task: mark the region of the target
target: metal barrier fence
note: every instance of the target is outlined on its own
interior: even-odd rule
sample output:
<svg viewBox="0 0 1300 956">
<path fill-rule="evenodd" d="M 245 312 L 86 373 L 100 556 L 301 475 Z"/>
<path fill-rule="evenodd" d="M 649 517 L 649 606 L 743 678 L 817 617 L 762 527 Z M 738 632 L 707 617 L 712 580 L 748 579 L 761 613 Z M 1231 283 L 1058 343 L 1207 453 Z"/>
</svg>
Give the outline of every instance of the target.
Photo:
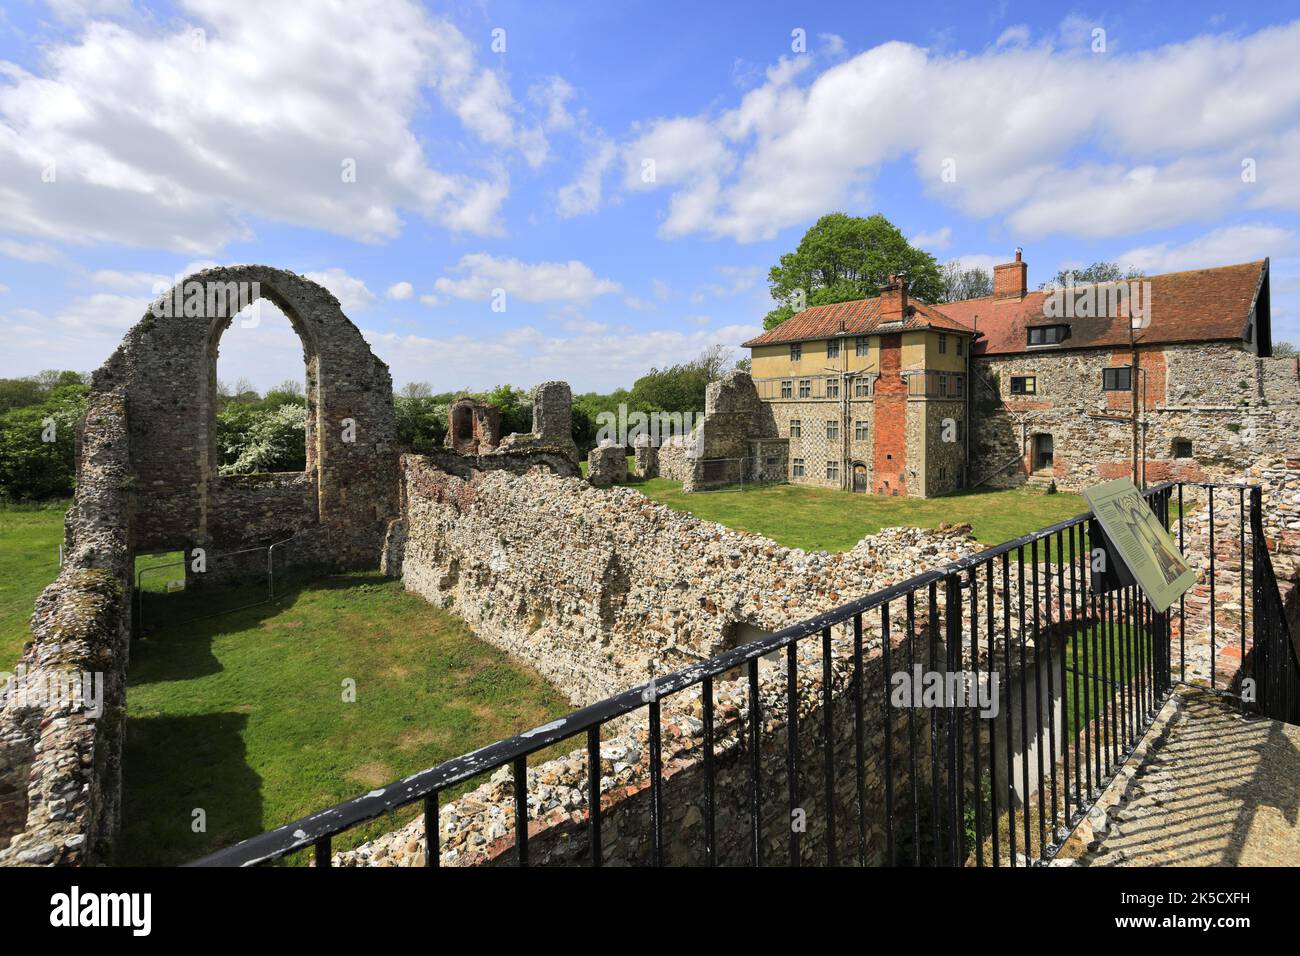
<svg viewBox="0 0 1300 956">
<path fill-rule="evenodd" d="M 218 610 L 196 615 L 173 623 L 185 623 L 262 605 L 271 602 L 276 596 L 275 556 L 277 547 L 283 553 L 286 546 L 301 536 L 294 535 L 269 545 L 203 556 L 205 562 L 212 565 L 213 571 L 219 573 L 226 572 L 221 562 L 228 562 L 246 555 L 265 553 L 265 596 L 247 603 L 229 606 L 223 601 Z M 141 633 L 146 632 L 144 611 L 146 592 L 144 585 L 147 576 L 162 571 L 179 568 L 183 579 L 192 558 L 188 557 L 181 560 L 139 568 L 136 573 L 136 626 Z M 248 574 L 252 569 L 252 563 L 247 563 L 243 573 Z"/>
<path fill-rule="evenodd" d="M 562 740 L 586 740 L 588 795 L 601 793 L 601 732 L 605 724 L 641 710 L 648 716 L 650 863 L 665 861 L 661 706 L 675 694 L 700 686 L 703 709 L 702 766 L 704 859 L 718 864 L 715 680 L 739 667 L 748 679 L 748 712 L 736 729 L 747 775 L 747 860 L 754 865 L 779 862 L 766 856 L 762 753 L 764 744 L 759 661 L 785 651 L 787 803 L 792 816 L 810 795 L 801 789 L 802 762 L 821 763 L 826 811 L 816 846 L 796 828 L 790 828 L 786 862 L 795 865 L 813 855 L 827 864 L 1018 866 L 1050 860 L 1136 747 L 1172 689 L 1173 612 L 1155 613 L 1135 586 L 1110 589 L 1091 561 L 1090 515 L 1081 515 L 932 570 L 704 662 L 573 712 L 565 718 L 435 766 L 383 788 L 208 855 L 196 865 L 248 865 L 268 862 L 311 847 L 317 865 L 329 866 L 333 836 L 407 805 L 423 803 L 428 866 L 439 865 L 439 799 L 451 787 L 509 765 L 513 771 L 515 821 L 528 821 L 528 757 Z M 1271 690 L 1259 702 L 1267 710 L 1295 708 L 1298 670 L 1262 535 L 1259 489 L 1250 489 L 1254 582 L 1252 675 Z M 999 669 L 1012 680 L 998 689 L 1001 721 L 985 719 L 948 696 L 927 714 L 891 701 L 895 665 L 913 670 L 922 654 L 948 678 L 972 669 L 975 682 Z M 855 796 L 842 814 L 835 808 L 837 772 L 833 732 L 833 626 L 851 627 L 849 698 Z M 802 641 L 814 648 L 819 640 L 822 675 L 820 697 L 822 746 L 805 755 L 800 749 L 798 650 Z M 868 805 L 865 762 L 867 698 L 880 700 L 873 718 L 883 729 L 883 806 Z M 1143 493 L 1167 529 L 1174 490 L 1179 500 L 1179 543 L 1183 544 L 1182 484 L 1166 483 Z M 591 865 L 602 863 L 602 800 L 587 799 L 586 825 Z M 881 633 L 878 672 L 864 667 L 864 625 Z M 530 863 L 528 826 L 514 826 L 517 864 Z M 1180 673 L 1186 664 L 1186 602 L 1178 610 Z M 868 817 L 884 819 L 879 840 L 868 840 Z M 1214 601 L 1214 537 L 1210 537 L 1210 601 Z M 1245 511 L 1238 533 L 1244 543 Z"/>
</svg>

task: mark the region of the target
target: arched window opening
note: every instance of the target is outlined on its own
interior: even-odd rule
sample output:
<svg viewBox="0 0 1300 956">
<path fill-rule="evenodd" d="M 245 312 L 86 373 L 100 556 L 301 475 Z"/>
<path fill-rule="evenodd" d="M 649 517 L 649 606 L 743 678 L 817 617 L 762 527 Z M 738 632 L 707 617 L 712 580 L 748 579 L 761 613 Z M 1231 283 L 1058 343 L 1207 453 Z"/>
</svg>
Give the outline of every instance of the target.
<svg viewBox="0 0 1300 956">
<path fill-rule="evenodd" d="M 210 460 L 215 472 L 223 476 L 303 472 L 315 467 L 313 415 L 317 402 L 314 361 L 287 314 L 268 298 L 260 298 L 239 311 L 215 336 L 211 367 L 212 413 Z"/>
</svg>

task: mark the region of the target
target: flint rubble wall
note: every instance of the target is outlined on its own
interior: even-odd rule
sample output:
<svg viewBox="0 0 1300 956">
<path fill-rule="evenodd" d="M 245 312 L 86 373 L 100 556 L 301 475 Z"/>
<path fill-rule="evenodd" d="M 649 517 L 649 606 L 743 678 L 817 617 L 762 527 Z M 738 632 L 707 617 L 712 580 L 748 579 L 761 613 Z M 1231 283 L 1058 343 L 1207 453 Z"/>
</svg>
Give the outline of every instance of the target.
<svg viewBox="0 0 1300 956">
<path fill-rule="evenodd" d="M 87 864 L 107 862 L 121 813 L 121 764 L 125 715 L 124 688 L 131 620 L 131 558 L 128 541 L 132 507 L 126 402 L 121 390 L 92 394 L 82 430 L 76 496 L 66 519 L 65 561 L 58 577 L 39 597 L 32 621 L 32 635 L 0 706 L 0 865 Z M 103 710 L 98 716 L 66 695 L 53 699 L 45 691 L 55 684 L 81 683 L 88 674 L 101 678 Z"/>
<path fill-rule="evenodd" d="M 678 670 L 980 549 L 967 529 L 885 529 L 841 554 L 808 553 L 666 508 L 625 487 L 606 490 L 537 471 L 520 476 L 494 472 L 463 479 L 443 473 L 424 458 L 403 458 L 405 515 L 395 545 L 407 588 L 456 611 L 483 638 L 532 665 L 580 706 Z M 891 771 L 885 774 L 884 690 L 888 677 L 910 659 L 929 666 L 929 614 L 921 599 L 911 635 L 896 619 L 890 630 L 891 666 L 884 667 L 879 614 L 863 616 L 865 845 L 859 831 L 852 696 L 853 634 L 850 624 L 833 626 L 830 688 L 835 775 L 831 796 L 841 858 L 881 862 L 884 851 L 884 780 L 892 780 L 896 806 L 904 806 L 911 784 L 901 756 L 908 753 L 908 721 L 895 710 Z M 634 865 L 651 859 L 648 728 L 641 710 L 603 729 L 601 779 L 605 863 Z M 664 833 L 669 863 L 703 861 L 703 701 L 699 687 L 663 699 Z M 716 827 L 720 862 L 748 863 L 752 847 L 747 678 L 742 671 L 715 679 Z M 530 855 L 543 863 L 582 863 L 587 857 L 587 770 L 585 748 L 529 769 Z M 454 865 L 490 865 L 513 860 L 514 819 L 511 771 L 505 767 L 477 790 L 442 808 L 440 861 Z M 825 853 L 827 810 L 823 755 L 825 683 L 820 640 L 800 641 L 797 662 L 800 770 L 797 784 L 808 827 L 801 852 L 807 862 Z M 761 850 L 767 860 L 784 858 L 789 838 L 785 657 L 760 661 Z M 340 865 L 419 865 L 424 861 L 423 823 L 419 821 L 335 857 Z M 916 710 L 917 741 L 922 793 L 928 791 L 930 711 Z M 942 591 L 935 633 L 943 634 Z"/>
</svg>

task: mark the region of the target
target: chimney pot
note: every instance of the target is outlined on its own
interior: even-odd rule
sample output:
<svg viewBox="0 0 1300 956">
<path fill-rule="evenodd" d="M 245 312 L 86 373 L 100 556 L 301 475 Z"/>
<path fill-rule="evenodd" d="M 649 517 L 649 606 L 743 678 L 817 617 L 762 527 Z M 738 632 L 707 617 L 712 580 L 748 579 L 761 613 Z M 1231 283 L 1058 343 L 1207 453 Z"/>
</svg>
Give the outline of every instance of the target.
<svg viewBox="0 0 1300 956">
<path fill-rule="evenodd" d="M 993 294 L 995 299 L 1012 298 L 1024 298 L 1027 291 L 1027 265 L 1022 261 L 1022 248 L 1016 247 L 1014 261 L 994 266 L 993 274 Z"/>
<path fill-rule="evenodd" d="M 883 321 L 897 321 L 905 318 L 908 310 L 908 293 L 906 273 L 902 272 L 890 275 L 888 284 L 880 293 L 880 316 Z"/>
</svg>

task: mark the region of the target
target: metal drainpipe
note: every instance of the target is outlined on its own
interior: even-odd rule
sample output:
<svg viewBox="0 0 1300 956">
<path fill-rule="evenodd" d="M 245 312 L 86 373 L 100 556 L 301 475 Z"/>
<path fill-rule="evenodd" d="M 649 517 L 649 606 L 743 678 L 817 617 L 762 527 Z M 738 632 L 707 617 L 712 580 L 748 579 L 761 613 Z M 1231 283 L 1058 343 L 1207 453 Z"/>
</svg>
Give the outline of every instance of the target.
<svg viewBox="0 0 1300 956">
<path fill-rule="evenodd" d="M 840 349 L 842 370 L 840 378 L 841 394 L 841 438 L 842 444 L 841 489 L 852 491 L 851 461 L 848 428 L 850 415 L 848 370 L 847 366 L 846 337 L 841 333 Z"/>
<path fill-rule="evenodd" d="M 964 383 L 965 407 L 963 462 L 962 469 L 963 473 L 962 488 L 966 488 L 970 479 L 970 437 L 973 423 L 971 412 L 972 368 L 972 349 L 974 341 L 974 337 L 966 342 L 966 379 Z"/>
</svg>

